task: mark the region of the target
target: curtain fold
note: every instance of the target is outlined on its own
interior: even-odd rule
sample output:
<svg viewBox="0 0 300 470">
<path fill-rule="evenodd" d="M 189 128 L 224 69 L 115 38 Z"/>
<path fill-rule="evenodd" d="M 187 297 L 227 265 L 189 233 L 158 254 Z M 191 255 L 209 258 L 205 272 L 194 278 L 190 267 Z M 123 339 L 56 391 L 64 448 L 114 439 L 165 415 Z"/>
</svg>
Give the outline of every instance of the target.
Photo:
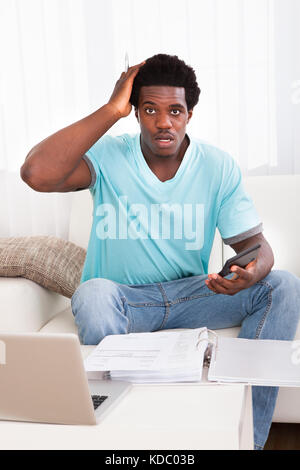
<svg viewBox="0 0 300 470">
<path fill-rule="evenodd" d="M 274 19 L 275 43 L 276 87 L 274 92 L 277 100 L 276 127 L 276 138 L 278 149 L 278 159 L 274 168 L 274 173 L 281 174 L 289 174 L 300 173 L 300 66 L 300 31 L 299 27 L 300 15 L 300 2 L 297 0 L 287 0 L 284 2 L 280 0 L 275 0 L 274 8 L 276 13 Z"/>
</svg>

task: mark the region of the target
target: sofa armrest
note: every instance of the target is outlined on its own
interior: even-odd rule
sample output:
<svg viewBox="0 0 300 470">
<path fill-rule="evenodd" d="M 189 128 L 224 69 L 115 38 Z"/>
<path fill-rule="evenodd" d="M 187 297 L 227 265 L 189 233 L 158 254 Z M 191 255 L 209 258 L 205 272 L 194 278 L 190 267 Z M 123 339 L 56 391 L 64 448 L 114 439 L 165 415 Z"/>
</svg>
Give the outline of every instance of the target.
<svg viewBox="0 0 300 470">
<path fill-rule="evenodd" d="M 20 277 L 12 278 L 0 277 L 0 303 L 1 307 L 0 314 L 0 331 L 8 333 L 21 332 L 35 332 L 39 330 L 53 317 L 58 313 L 70 306 L 70 299 L 54 292 L 50 291 L 34 282 L 30 280 Z"/>
</svg>

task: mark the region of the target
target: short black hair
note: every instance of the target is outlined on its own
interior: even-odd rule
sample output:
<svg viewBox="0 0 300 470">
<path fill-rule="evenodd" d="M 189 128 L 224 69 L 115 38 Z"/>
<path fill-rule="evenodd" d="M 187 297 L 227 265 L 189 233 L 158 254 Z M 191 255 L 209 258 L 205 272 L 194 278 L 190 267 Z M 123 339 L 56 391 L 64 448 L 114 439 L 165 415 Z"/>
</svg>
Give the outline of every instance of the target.
<svg viewBox="0 0 300 470">
<path fill-rule="evenodd" d="M 145 64 L 140 69 L 134 80 L 130 99 L 130 103 L 136 108 L 138 108 L 139 94 L 142 86 L 164 86 L 185 87 L 185 97 L 188 111 L 193 109 L 198 102 L 201 90 L 198 85 L 195 73 L 192 67 L 188 66 L 184 61 L 179 59 L 176 55 L 172 56 L 167 54 L 158 54 L 147 59 Z"/>
</svg>

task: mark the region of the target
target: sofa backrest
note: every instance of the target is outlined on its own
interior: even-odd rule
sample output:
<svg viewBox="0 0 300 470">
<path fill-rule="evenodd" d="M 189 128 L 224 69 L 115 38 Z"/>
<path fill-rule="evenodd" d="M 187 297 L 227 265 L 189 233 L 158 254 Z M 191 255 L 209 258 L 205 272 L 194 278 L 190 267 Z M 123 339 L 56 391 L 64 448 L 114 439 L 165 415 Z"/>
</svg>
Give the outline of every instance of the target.
<svg viewBox="0 0 300 470">
<path fill-rule="evenodd" d="M 274 269 L 285 269 L 300 276 L 300 250 L 298 250 L 298 244 L 300 229 L 300 175 L 285 175 L 281 176 L 250 177 L 244 179 L 245 188 L 252 198 L 264 225 L 264 234 L 273 249 L 275 257 Z M 93 201 L 89 190 L 75 192 L 72 205 L 69 235 L 69 240 L 87 249 L 89 238 L 93 212 Z M 227 246 L 222 247 L 221 239 L 217 231 L 210 261 L 209 272 L 219 271 L 223 262 L 234 254 L 233 250 Z"/>
<path fill-rule="evenodd" d="M 273 269 L 279 269 L 288 270 L 300 277 L 300 249 L 298 248 L 300 228 L 300 175 L 285 175 L 275 176 L 271 176 L 261 176 L 249 177 L 244 179 L 244 185 L 246 190 L 252 198 L 263 223 L 264 229 L 263 234 L 273 249 L 275 261 Z M 224 246 L 224 258 L 226 259 L 235 254 L 230 247 Z"/>
<path fill-rule="evenodd" d="M 81 190 L 83 191 L 74 192 L 73 197 L 70 217 L 69 234 L 69 241 L 70 241 L 86 249 L 88 245 L 93 215 L 93 202 L 92 197 L 89 190 Z"/>
</svg>

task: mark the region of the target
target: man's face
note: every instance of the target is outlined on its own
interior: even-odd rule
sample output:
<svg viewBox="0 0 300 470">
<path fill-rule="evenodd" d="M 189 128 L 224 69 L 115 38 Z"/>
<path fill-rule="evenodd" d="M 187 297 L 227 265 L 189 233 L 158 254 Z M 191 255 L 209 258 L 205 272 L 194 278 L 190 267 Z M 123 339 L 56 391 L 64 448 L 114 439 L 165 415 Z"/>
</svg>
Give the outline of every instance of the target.
<svg viewBox="0 0 300 470">
<path fill-rule="evenodd" d="M 188 111 L 185 96 L 185 89 L 182 87 L 160 86 L 143 86 L 140 91 L 138 109 L 135 109 L 135 113 L 140 125 L 142 142 L 148 151 L 157 156 L 169 156 L 178 153 L 186 133 L 186 126 L 192 115 L 192 111 Z"/>
</svg>

